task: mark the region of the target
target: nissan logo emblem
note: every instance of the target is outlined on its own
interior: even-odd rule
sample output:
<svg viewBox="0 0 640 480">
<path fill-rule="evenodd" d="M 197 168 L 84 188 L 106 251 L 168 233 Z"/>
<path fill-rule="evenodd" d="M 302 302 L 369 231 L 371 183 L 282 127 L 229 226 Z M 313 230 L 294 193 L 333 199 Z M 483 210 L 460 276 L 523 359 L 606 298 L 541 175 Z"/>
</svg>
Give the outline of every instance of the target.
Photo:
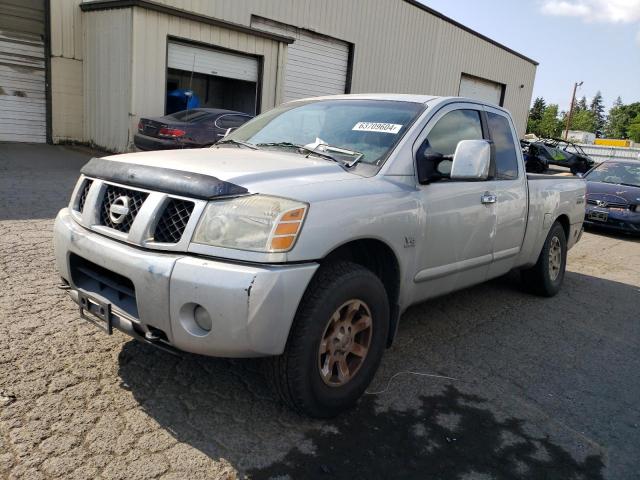
<svg viewBox="0 0 640 480">
<path fill-rule="evenodd" d="M 121 196 L 116 199 L 112 203 L 109 208 L 109 217 L 111 221 L 115 224 L 121 224 L 129 213 L 130 212 L 129 203 L 129 196 Z"/>
</svg>

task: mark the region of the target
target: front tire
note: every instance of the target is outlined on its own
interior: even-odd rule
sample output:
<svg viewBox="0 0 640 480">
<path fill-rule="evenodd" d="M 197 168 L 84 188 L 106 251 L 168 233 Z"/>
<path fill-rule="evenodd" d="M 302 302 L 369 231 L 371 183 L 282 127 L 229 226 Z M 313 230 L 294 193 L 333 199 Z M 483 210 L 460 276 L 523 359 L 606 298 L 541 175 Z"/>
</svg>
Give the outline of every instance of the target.
<svg viewBox="0 0 640 480">
<path fill-rule="evenodd" d="M 389 326 L 389 307 L 386 290 L 378 277 L 366 268 L 350 262 L 339 262 L 321 266 L 304 295 L 293 323 L 284 353 L 278 357 L 267 359 L 267 375 L 275 390 L 287 405 L 298 412 L 316 418 L 330 418 L 353 406 L 369 385 L 379 365 L 385 348 Z"/>
<path fill-rule="evenodd" d="M 536 264 L 532 267 L 521 272 L 521 276 L 526 287 L 534 293 L 542 296 L 551 297 L 557 294 L 561 288 L 565 273 L 566 266 L 567 248 L 566 236 L 563 227 L 559 222 L 555 222 L 552 226 L 548 234 Z"/>
</svg>

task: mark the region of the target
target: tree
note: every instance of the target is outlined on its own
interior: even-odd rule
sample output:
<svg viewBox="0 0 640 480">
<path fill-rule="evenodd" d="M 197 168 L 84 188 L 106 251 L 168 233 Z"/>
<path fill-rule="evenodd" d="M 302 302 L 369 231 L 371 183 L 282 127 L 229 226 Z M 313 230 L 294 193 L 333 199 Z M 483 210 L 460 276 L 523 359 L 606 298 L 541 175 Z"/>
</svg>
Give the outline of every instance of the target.
<svg viewBox="0 0 640 480">
<path fill-rule="evenodd" d="M 550 104 L 545 109 L 539 124 L 539 131 L 538 135 L 544 137 L 559 137 L 562 127 L 560 120 L 558 118 L 558 105 L 554 104 Z"/>
<path fill-rule="evenodd" d="M 542 118 L 544 111 L 546 107 L 546 101 L 541 97 L 537 97 L 534 102 L 530 112 L 527 124 L 527 133 L 533 133 L 537 135 L 539 131 L 539 123 Z"/>
<path fill-rule="evenodd" d="M 629 131 L 631 124 L 635 122 L 636 117 L 640 114 L 640 102 L 633 103 L 625 106 L 619 96 L 614 105 L 610 110 L 605 127 L 605 133 L 606 137 L 624 139 L 629 138 L 631 135 Z"/>
<path fill-rule="evenodd" d="M 640 142 L 640 112 L 630 123 L 628 129 L 628 134 L 629 138 L 635 142 Z"/>
<path fill-rule="evenodd" d="M 624 108 L 624 105 L 620 96 L 618 96 L 612 108 L 610 109 L 605 127 L 605 136 L 611 138 L 620 138 L 618 139 L 626 138 L 626 130 L 630 119 Z"/>
<path fill-rule="evenodd" d="M 604 116 L 605 109 L 602 95 L 600 91 L 597 91 L 596 95 L 592 99 L 589 109 L 594 116 L 596 123 L 596 130 L 600 131 L 604 128 L 605 122 L 605 114 Z M 585 103 L 586 105 L 586 98 Z"/>
<path fill-rule="evenodd" d="M 580 110 L 574 113 L 570 127 L 569 126 L 570 130 L 575 130 L 584 131 L 592 133 L 596 131 L 597 126 L 597 122 L 594 114 L 589 110 Z"/>
<path fill-rule="evenodd" d="M 539 122 L 542 118 L 542 116 L 546 107 L 546 103 L 543 97 L 537 97 L 534 102 L 532 107 L 530 111 L 530 118 Z"/>
<path fill-rule="evenodd" d="M 586 111 L 587 109 L 587 101 L 586 96 L 583 96 L 576 104 L 575 111 Z"/>
</svg>

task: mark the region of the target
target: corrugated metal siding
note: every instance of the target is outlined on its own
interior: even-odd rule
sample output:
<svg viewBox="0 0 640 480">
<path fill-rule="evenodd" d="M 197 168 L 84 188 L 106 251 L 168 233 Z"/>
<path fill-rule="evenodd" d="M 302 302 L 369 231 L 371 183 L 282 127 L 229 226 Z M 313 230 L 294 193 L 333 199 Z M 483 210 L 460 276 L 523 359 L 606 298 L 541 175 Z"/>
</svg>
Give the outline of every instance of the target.
<svg viewBox="0 0 640 480">
<path fill-rule="evenodd" d="M 46 113 L 44 44 L 40 35 L 0 31 L 0 141 L 13 141 L 42 143 L 46 141 Z"/>
<path fill-rule="evenodd" d="M 50 0 L 51 45 L 51 55 L 54 57 L 62 57 L 81 60 L 83 57 L 83 36 L 82 13 L 79 7 L 83 0 Z"/>
<path fill-rule="evenodd" d="M 54 143 L 64 140 L 84 140 L 83 123 L 83 65 L 82 61 L 60 57 L 55 57 L 51 59 L 52 111 L 52 135 Z"/>
<path fill-rule="evenodd" d="M 388 92 L 457 95 L 462 72 L 506 85 L 504 106 L 512 112 L 519 133 L 523 135 L 531 98 L 536 68 L 533 64 L 402 0 L 155 0 L 161 3 L 220 19 L 249 26 L 254 15 L 340 39 L 355 44 L 351 92 Z M 208 43 L 265 55 L 265 73 L 262 88 L 262 105 L 263 111 L 281 100 L 282 88 L 276 86 L 276 80 L 283 72 L 271 73 L 271 68 L 286 57 L 286 46 L 265 46 L 274 42 L 205 25 L 136 8 L 134 56 L 136 60 L 132 74 L 134 79 L 133 112 L 161 114 L 164 107 L 164 68 L 167 33 Z M 82 14 L 78 6 L 81 0 L 51 0 L 52 38 L 52 55 L 80 59 L 84 56 L 82 41 L 82 16 L 88 18 L 92 13 Z M 147 74 L 139 64 L 149 67 L 154 74 Z"/>
<path fill-rule="evenodd" d="M 351 92 L 382 92 L 419 93 L 439 95 L 457 95 L 462 72 L 506 85 L 504 106 L 512 112 L 519 134 L 524 134 L 536 68 L 533 64 L 402 0 L 298 0 L 294 2 L 289 0 L 157 0 L 165 4 L 233 22 L 250 25 L 252 14 L 337 38 L 355 44 L 352 84 Z"/>
<path fill-rule="evenodd" d="M 279 42 L 238 32 L 139 8 L 133 8 L 133 17 L 132 102 L 130 123 L 131 141 L 137 127 L 138 119 L 142 116 L 160 116 L 164 114 L 166 82 L 167 38 L 193 41 L 244 53 L 263 57 L 262 75 L 261 106 L 263 112 L 275 106 L 277 96 L 281 94 L 277 89 L 278 66 L 283 60 L 283 55 L 279 55 Z"/>
<path fill-rule="evenodd" d="M 117 9 L 86 13 L 83 17 L 86 53 L 83 69 L 84 101 L 84 137 L 99 146 L 108 150 L 125 151 L 128 147 L 129 108 L 131 95 L 132 30 L 132 9 Z"/>
</svg>

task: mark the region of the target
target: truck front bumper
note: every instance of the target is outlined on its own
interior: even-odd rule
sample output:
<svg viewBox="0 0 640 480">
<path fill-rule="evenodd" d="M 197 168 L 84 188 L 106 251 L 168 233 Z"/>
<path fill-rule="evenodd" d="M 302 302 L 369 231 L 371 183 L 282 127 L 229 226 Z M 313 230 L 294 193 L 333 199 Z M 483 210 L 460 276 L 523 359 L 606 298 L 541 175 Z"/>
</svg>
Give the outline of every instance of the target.
<svg viewBox="0 0 640 480">
<path fill-rule="evenodd" d="M 319 265 L 315 263 L 288 265 L 252 265 L 232 263 L 184 254 L 143 250 L 105 237 L 87 230 L 76 223 L 68 209 L 63 209 L 57 216 L 54 229 L 55 256 L 59 272 L 68 285 L 71 296 L 77 303 L 84 293 L 109 306 L 112 326 L 136 338 L 160 338 L 155 341 L 170 348 L 204 355 L 230 357 L 249 357 L 277 355 L 283 352 L 296 310 L 304 292 Z M 212 324 L 210 331 L 203 330 L 195 319 L 195 307 L 201 307 L 208 313 Z"/>
</svg>

